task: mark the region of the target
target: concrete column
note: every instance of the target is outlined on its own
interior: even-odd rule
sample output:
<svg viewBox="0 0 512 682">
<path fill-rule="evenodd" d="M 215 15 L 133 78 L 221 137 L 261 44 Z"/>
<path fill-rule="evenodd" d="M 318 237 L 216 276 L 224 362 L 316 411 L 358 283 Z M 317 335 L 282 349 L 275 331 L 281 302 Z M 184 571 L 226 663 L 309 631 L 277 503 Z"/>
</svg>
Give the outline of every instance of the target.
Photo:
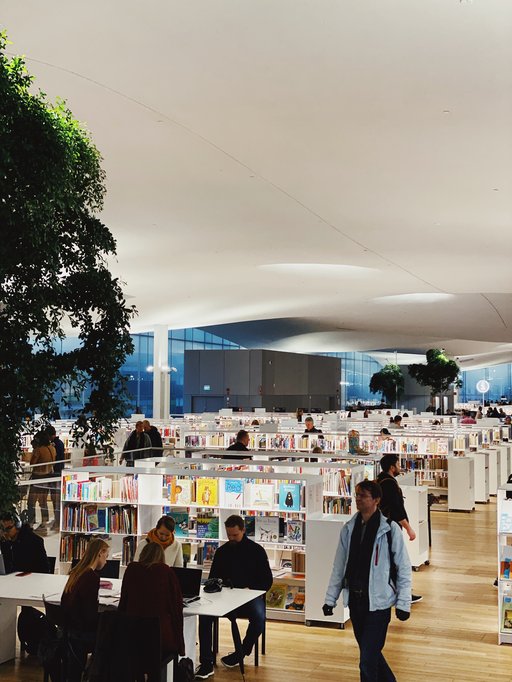
<svg viewBox="0 0 512 682">
<path fill-rule="evenodd" d="M 164 325 L 158 325 L 154 327 L 154 355 L 153 378 L 153 419 L 168 419 L 170 412 L 170 371 L 168 353 L 168 327 Z"/>
</svg>

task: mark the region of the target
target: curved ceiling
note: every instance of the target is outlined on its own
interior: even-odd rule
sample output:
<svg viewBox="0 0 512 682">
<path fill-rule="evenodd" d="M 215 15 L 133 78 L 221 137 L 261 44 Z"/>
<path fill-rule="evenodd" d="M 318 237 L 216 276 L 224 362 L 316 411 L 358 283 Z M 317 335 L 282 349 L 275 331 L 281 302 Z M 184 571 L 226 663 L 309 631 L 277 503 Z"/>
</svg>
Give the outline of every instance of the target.
<svg viewBox="0 0 512 682">
<path fill-rule="evenodd" d="M 275 320 L 273 347 L 299 351 L 406 349 L 414 353 L 439 344 L 472 366 L 484 352 L 487 364 L 512 359 L 512 152 L 512 4 L 504 0 L 366 0 L 204 0 L 89 0 L 86 4 L 64 0 L 0 0 L 1 21 L 11 39 L 10 53 L 24 53 L 38 86 L 51 97 L 64 96 L 75 115 L 86 124 L 103 155 L 109 188 L 103 218 L 118 240 L 118 258 L 111 269 L 126 282 L 126 292 L 139 311 L 135 331 L 166 323 L 173 328 L 246 322 L 258 341 L 258 320 Z M 242 333 L 239 323 L 227 337 Z"/>
</svg>

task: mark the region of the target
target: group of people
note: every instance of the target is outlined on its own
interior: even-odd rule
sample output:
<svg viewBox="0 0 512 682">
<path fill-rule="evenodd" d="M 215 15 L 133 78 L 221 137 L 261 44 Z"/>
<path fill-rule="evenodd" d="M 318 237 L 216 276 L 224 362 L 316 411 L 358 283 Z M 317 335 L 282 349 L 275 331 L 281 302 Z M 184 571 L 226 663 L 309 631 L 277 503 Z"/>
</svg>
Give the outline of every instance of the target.
<svg viewBox="0 0 512 682">
<path fill-rule="evenodd" d="M 135 429 L 130 435 L 125 442 L 120 459 L 120 465 L 125 461 L 127 466 L 132 466 L 135 460 L 162 455 L 163 443 L 161 435 L 158 429 L 147 420 L 138 420 L 135 425 Z"/>
</svg>

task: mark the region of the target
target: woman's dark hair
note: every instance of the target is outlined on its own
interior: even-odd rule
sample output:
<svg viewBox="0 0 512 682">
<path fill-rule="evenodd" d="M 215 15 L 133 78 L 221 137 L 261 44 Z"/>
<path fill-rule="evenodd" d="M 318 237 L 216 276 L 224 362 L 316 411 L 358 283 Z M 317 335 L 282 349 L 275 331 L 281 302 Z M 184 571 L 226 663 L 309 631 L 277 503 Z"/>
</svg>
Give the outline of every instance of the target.
<svg viewBox="0 0 512 682">
<path fill-rule="evenodd" d="M 155 564 L 161 563 L 165 563 L 165 556 L 164 551 L 161 545 L 155 542 L 148 542 L 142 550 L 139 558 L 139 562 L 144 565 L 149 566 Z"/>
<path fill-rule="evenodd" d="M 32 442 L 32 447 L 46 446 L 50 446 L 50 438 L 46 430 L 41 430 L 36 433 Z"/>
<path fill-rule="evenodd" d="M 381 429 L 380 432 L 381 435 L 391 435 L 389 430 L 385 427 Z"/>
<path fill-rule="evenodd" d="M 156 525 L 156 529 L 161 528 L 159 527 L 163 526 L 168 530 L 171 532 L 175 532 L 175 522 L 174 518 L 166 515 L 163 515 L 158 521 Z"/>
</svg>

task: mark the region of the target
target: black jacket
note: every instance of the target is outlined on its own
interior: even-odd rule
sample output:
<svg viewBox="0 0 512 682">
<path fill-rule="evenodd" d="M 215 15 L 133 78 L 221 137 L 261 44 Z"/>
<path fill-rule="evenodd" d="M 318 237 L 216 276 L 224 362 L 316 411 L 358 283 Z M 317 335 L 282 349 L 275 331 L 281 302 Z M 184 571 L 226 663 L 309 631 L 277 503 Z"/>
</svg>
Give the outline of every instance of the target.
<svg viewBox="0 0 512 682">
<path fill-rule="evenodd" d="M 385 472 L 381 472 L 377 478 L 377 482 L 380 484 L 382 491 L 382 498 L 380 504 L 380 509 L 386 517 L 398 523 L 404 520 L 408 521 L 408 519 L 404 504 L 403 493 L 395 478 L 391 475 Z"/>
<path fill-rule="evenodd" d="M 48 560 L 43 539 L 34 533 L 29 524 L 24 524 L 20 529 L 16 538 L 13 542 L 5 540 L 0 541 L 1 552 L 4 559 L 6 573 L 20 572 L 49 573 Z"/>
<path fill-rule="evenodd" d="M 267 555 L 263 547 L 248 538 L 245 534 L 243 538 L 239 543 L 232 543 L 228 542 L 218 548 L 215 553 L 210 572 L 210 578 L 221 578 L 225 581 L 230 581 L 234 588 L 247 588 L 267 591 L 272 586 L 273 578 Z"/>
<path fill-rule="evenodd" d="M 238 441 L 237 441 L 231 445 L 227 448 L 227 451 L 242 452 L 249 452 L 249 449 L 242 443 Z M 250 456 L 241 456 L 237 455 L 236 458 L 241 460 L 246 459 L 252 459 L 252 455 Z"/>
<path fill-rule="evenodd" d="M 63 471 L 64 465 L 63 460 L 65 460 L 65 447 L 63 442 L 57 435 L 52 441 L 56 451 L 56 457 L 55 462 L 53 467 L 55 474 L 59 474 Z"/>
<path fill-rule="evenodd" d="M 152 425 L 149 431 L 146 432 L 150 439 L 153 447 L 161 449 L 163 446 L 163 442 L 160 433 L 156 427 Z M 162 450 L 153 452 L 153 456 L 162 456 Z"/>
</svg>

